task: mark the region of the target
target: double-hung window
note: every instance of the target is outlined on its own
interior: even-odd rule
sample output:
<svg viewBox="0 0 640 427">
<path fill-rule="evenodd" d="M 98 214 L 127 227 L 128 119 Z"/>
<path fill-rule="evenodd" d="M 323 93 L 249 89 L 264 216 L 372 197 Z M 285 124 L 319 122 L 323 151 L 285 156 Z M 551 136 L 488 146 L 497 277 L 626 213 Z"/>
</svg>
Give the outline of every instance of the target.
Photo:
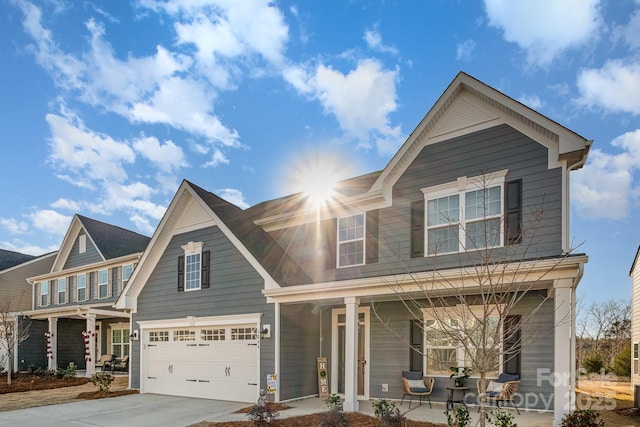
<svg viewBox="0 0 640 427">
<path fill-rule="evenodd" d="M 76 300 L 80 302 L 80 301 L 84 301 L 87 299 L 86 286 L 86 274 L 83 273 L 76 276 L 77 290 L 77 296 Z"/>
<path fill-rule="evenodd" d="M 203 251 L 204 242 L 190 242 L 183 246 L 184 256 L 178 257 L 178 291 L 191 291 L 209 288 L 209 275 L 210 251 Z"/>
<path fill-rule="evenodd" d="M 364 264 L 365 258 L 365 217 L 363 213 L 338 219 L 337 235 L 338 255 L 338 267 L 344 267 Z"/>
<path fill-rule="evenodd" d="M 126 284 L 130 278 L 133 272 L 133 268 L 134 268 L 133 264 L 127 264 L 122 267 L 122 276 L 123 284 Z"/>
<path fill-rule="evenodd" d="M 66 303 L 66 280 L 65 278 L 61 278 L 57 280 L 57 296 L 58 294 L 57 304 L 62 304 Z"/>
<path fill-rule="evenodd" d="M 472 178 L 462 177 L 454 182 L 423 189 L 426 201 L 426 241 L 427 255 L 433 255 L 481 249 L 491 247 L 502 246 L 504 239 L 502 226 L 504 217 L 503 196 L 504 184 L 507 170 Z"/>
<path fill-rule="evenodd" d="M 49 291 L 49 285 L 48 281 L 44 281 L 40 283 L 40 305 L 43 306 L 47 306 L 49 303 L 48 297 Z"/>
<path fill-rule="evenodd" d="M 478 358 L 477 354 L 480 350 L 487 353 L 481 356 L 489 360 L 489 365 L 496 368 L 487 374 L 496 377 L 500 366 L 500 354 L 501 348 L 497 348 L 502 341 L 500 336 L 501 328 L 497 309 L 487 309 L 480 307 L 464 306 L 460 306 L 431 310 L 424 310 L 424 334 L 425 340 L 426 372 L 430 375 L 451 375 L 451 367 L 472 367 L 472 361 Z"/>
<path fill-rule="evenodd" d="M 109 296 L 108 293 L 108 288 L 109 284 L 108 277 L 108 269 L 103 269 L 105 270 L 99 270 L 98 273 L 98 298 L 106 298 Z"/>
</svg>

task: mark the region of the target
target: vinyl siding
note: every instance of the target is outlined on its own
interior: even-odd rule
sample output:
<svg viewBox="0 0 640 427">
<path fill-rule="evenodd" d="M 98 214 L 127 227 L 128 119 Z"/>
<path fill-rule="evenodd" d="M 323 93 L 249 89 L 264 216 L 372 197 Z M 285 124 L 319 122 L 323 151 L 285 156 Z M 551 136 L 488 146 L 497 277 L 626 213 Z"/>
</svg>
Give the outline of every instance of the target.
<svg viewBox="0 0 640 427">
<path fill-rule="evenodd" d="M 105 261 L 89 237 L 86 238 L 86 251 L 83 253 L 79 253 L 79 235 L 75 241 L 63 268 L 64 270 L 90 264 Z"/>
<path fill-rule="evenodd" d="M 281 363 L 280 382 L 282 386 L 280 392 L 280 399 L 284 400 L 318 394 L 317 369 L 317 359 L 320 355 L 320 317 L 318 311 L 314 311 L 312 305 L 306 304 L 302 305 L 281 305 Z"/>
<path fill-rule="evenodd" d="M 632 314 L 631 343 L 631 380 L 634 391 L 636 385 L 640 385 L 640 366 L 637 373 L 634 374 L 634 343 L 640 343 L 640 264 L 639 266 L 640 260 L 636 259 L 632 269 L 630 273 L 632 284 L 631 294 Z"/>
<path fill-rule="evenodd" d="M 178 235 L 173 236 L 138 298 L 138 310 L 133 319 L 134 323 L 133 329 L 139 329 L 136 321 L 183 318 L 190 316 L 218 316 L 255 313 L 262 313 L 262 323 L 275 326 L 274 308 L 272 304 L 267 304 L 266 299 L 261 292 L 264 287 L 264 281 L 250 264 L 217 227 L 209 227 Z M 211 250 L 211 259 L 210 288 L 195 291 L 177 292 L 177 258 L 185 253 L 181 246 L 191 241 L 204 243 L 203 250 Z M 259 388 L 265 388 L 267 374 L 275 372 L 274 349 L 275 339 L 262 339 L 260 347 L 261 360 L 260 367 L 261 382 Z M 139 388 L 139 341 L 134 343 L 132 357 L 132 386 Z"/>
<path fill-rule="evenodd" d="M 32 310 L 32 303 L 33 286 L 26 281 L 26 278 L 40 275 L 49 272 L 55 258 L 55 254 L 38 259 L 29 262 L 0 272 L 0 298 L 4 301 L 11 300 L 11 310 L 16 312 Z"/>
<path fill-rule="evenodd" d="M 86 330 L 86 321 L 60 318 L 57 325 L 57 361 L 59 369 L 68 367 L 71 361 L 80 369 L 85 369 L 86 365 L 85 359 L 85 346 L 82 331 Z"/>
<path fill-rule="evenodd" d="M 356 278 L 381 276 L 390 274 L 431 269 L 435 266 L 441 268 L 459 267 L 462 261 L 471 264 L 473 260 L 473 252 L 469 257 L 456 254 L 417 258 L 410 258 L 410 202 L 425 199 L 422 189 L 453 182 L 462 176 L 472 177 L 508 169 L 506 181 L 522 179 L 523 223 L 524 232 L 534 233 L 535 246 L 530 249 L 526 241 L 504 249 L 510 251 L 529 249 L 526 255 L 535 258 L 560 255 L 562 250 L 562 169 L 548 169 L 548 153 L 545 147 L 506 125 L 496 127 L 425 147 L 408 167 L 394 186 L 392 206 L 379 210 L 379 250 L 377 263 L 340 269 L 326 268 L 326 263 L 318 262 L 321 257 L 317 252 L 308 250 L 317 241 L 323 242 L 323 250 L 328 245 L 335 245 L 335 234 L 325 231 L 318 237 L 317 232 L 325 228 L 309 224 L 274 231 L 270 234 L 315 281 L 343 280 Z M 532 214 L 537 210 L 542 210 L 543 217 L 541 221 L 535 221 Z M 504 250 L 495 250 L 496 256 L 504 259 Z"/>
<path fill-rule="evenodd" d="M 47 365 L 46 352 L 46 341 L 44 334 L 48 329 L 48 322 L 45 320 L 33 320 L 23 317 L 20 321 L 25 322 L 29 325 L 29 338 L 18 346 L 18 370 L 27 370 L 30 365 L 34 365 L 41 368 L 46 369 Z"/>
</svg>

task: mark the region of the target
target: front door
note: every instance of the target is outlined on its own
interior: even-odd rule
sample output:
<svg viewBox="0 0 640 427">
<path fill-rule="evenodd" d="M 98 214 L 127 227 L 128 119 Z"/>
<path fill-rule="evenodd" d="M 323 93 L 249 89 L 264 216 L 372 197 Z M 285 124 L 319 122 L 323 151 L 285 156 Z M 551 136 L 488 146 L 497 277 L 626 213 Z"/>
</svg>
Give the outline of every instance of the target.
<svg viewBox="0 0 640 427">
<path fill-rule="evenodd" d="M 346 319 L 345 309 L 334 309 L 332 313 L 332 328 L 333 332 L 332 349 L 332 360 L 335 361 L 331 376 L 331 392 L 343 394 L 344 390 L 346 365 L 345 360 L 345 347 L 346 327 L 345 323 Z M 357 391 L 359 396 L 368 400 L 368 376 L 369 368 L 368 364 L 369 354 L 369 307 L 360 307 L 358 310 L 358 351 L 357 376 L 358 382 Z"/>
</svg>

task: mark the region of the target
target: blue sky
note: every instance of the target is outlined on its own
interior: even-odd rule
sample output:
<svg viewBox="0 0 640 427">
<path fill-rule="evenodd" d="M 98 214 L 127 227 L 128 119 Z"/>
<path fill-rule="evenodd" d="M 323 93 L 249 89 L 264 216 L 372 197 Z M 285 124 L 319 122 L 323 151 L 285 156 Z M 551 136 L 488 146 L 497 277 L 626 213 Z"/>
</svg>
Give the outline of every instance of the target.
<svg viewBox="0 0 640 427">
<path fill-rule="evenodd" d="M 431 1 L 270 1 L 250 0 L 120 1 L 0 0 L 0 181 L 0 248 L 38 255 L 58 248 L 74 212 L 151 235 L 183 177 L 243 207 L 295 191 L 296 167 L 325 152 L 333 156 L 336 171 L 347 177 L 382 169 L 459 71 L 464 71 L 595 142 L 587 166 L 572 175 L 571 235 L 590 258 L 578 295 L 587 301 L 630 298 L 629 269 L 639 243 L 640 109 L 640 4 L 639 0 Z"/>
</svg>

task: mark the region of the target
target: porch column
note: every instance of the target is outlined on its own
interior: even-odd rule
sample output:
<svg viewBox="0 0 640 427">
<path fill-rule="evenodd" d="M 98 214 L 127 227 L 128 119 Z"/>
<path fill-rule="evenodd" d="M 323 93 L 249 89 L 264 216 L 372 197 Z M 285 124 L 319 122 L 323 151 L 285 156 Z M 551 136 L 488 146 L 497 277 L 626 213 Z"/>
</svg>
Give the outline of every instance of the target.
<svg viewBox="0 0 640 427">
<path fill-rule="evenodd" d="M 573 331 L 574 315 L 573 303 L 574 299 L 572 286 L 573 279 L 561 279 L 554 282 L 554 311 L 555 315 L 554 340 L 554 372 L 550 379 L 554 388 L 554 410 L 553 427 L 560 427 L 563 416 L 575 409 L 575 398 L 571 395 L 575 393 L 575 383 L 572 354 L 573 343 L 575 339 Z"/>
<path fill-rule="evenodd" d="M 57 370 L 58 367 L 57 362 L 57 343 L 58 337 L 57 326 L 58 318 L 54 317 L 49 317 L 48 320 L 49 331 L 52 335 L 50 339 L 51 350 L 52 358 L 48 359 L 47 363 L 48 369 L 53 370 Z"/>
<path fill-rule="evenodd" d="M 345 394 L 343 407 L 345 412 L 354 412 L 359 410 L 359 403 L 357 397 L 358 386 L 357 382 L 358 354 L 358 314 L 359 298 L 354 297 L 345 298 L 346 311 L 345 334 Z"/>
<path fill-rule="evenodd" d="M 86 361 L 85 376 L 89 378 L 95 373 L 96 351 L 95 352 L 96 344 L 95 346 L 96 340 L 101 338 L 96 336 L 96 315 L 91 313 L 86 315 L 86 331 L 89 332 L 89 350 L 90 360 Z"/>
</svg>

